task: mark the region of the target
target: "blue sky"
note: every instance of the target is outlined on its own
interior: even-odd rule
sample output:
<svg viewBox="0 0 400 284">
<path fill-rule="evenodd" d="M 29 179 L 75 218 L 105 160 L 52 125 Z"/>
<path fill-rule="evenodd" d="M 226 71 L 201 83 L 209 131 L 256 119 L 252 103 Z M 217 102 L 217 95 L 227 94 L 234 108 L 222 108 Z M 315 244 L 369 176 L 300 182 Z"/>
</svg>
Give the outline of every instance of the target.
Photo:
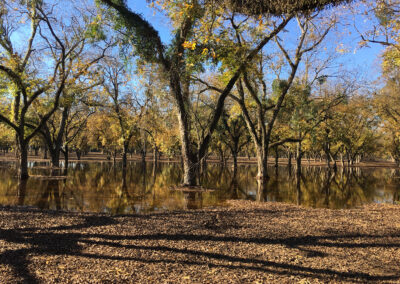
<svg viewBox="0 0 400 284">
<path fill-rule="evenodd" d="M 341 62 L 345 65 L 344 67 L 352 70 L 357 69 L 361 74 L 370 80 L 374 80 L 378 78 L 380 74 L 380 61 L 379 54 L 381 54 L 383 47 L 378 44 L 370 44 L 369 47 L 358 48 L 358 42 L 360 41 L 360 37 L 354 29 L 348 25 L 345 27 L 343 26 L 338 29 L 343 29 L 343 33 L 346 33 L 346 36 L 339 40 L 343 41 L 344 47 L 349 51 L 341 56 Z M 171 26 L 167 18 L 153 9 L 148 7 L 148 3 L 145 1 L 128 0 L 127 2 L 130 9 L 143 15 L 145 19 L 151 23 L 159 33 L 164 43 L 166 43 L 170 40 L 171 32 Z M 357 25 L 364 26 L 367 24 L 361 17 L 355 19 Z M 332 44 L 336 44 L 335 37 L 331 35 L 329 39 Z"/>
</svg>

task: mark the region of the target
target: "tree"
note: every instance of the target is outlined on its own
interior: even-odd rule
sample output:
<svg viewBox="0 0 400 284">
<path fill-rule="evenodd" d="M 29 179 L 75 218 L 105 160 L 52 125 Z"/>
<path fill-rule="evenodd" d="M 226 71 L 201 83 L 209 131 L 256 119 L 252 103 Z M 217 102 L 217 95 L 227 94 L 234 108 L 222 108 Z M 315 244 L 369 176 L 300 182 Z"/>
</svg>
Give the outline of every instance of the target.
<svg viewBox="0 0 400 284">
<path fill-rule="evenodd" d="M 0 120 L 12 127 L 16 134 L 20 163 L 19 176 L 23 179 L 28 178 L 27 157 L 27 150 L 29 143 L 42 129 L 57 110 L 59 106 L 62 94 L 66 92 L 65 87 L 70 85 L 82 75 L 86 73 L 91 65 L 95 63 L 97 59 L 87 62 L 81 57 L 83 53 L 86 39 L 83 35 L 85 28 L 78 27 L 75 16 L 67 18 L 56 5 L 51 5 L 42 1 L 10 1 L 6 4 L 2 4 L 3 14 L 0 26 L 0 44 L 4 55 L 1 59 L 0 66 L 0 72 L 8 84 L 8 90 L 4 95 L 10 99 L 10 106 L 0 112 Z M 29 31 L 30 35 L 23 50 L 19 50 L 18 37 Z M 12 109 L 11 115 L 7 115 L 3 112 L 7 109 Z M 16 25 L 15 21 L 19 21 L 20 29 L 15 29 Z M 64 131 L 59 131 L 60 137 L 57 141 L 61 140 Z M 74 7 L 67 6 L 66 10 L 71 9 Z M 26 21 L 26 16 L 30 26 Z"/>
<path fill-rule="evenodd" d="M 0 43 L 3 55 L 0 64 L 0 71 L 8 85 L 7 95 L 13 102 L 10 108 L 12 115 L 5 115 L 4 108 L 0 114 L 0 120 L 15 130 L 19 156 L 19 178 L 24 179 L 29 178 L 27 164 L 28 152 L 28 145 L 30 141 L 40 130 L 47 120 L 51 117 L 58 107 L 60 97 L 68 75 L 66 71 L 66 61 L 73 49 L 69 49 L 61 38 L 56 33 L 53 17 L 46 9 L 46 5 L 40 1 L 28 1 L 25 5 L 16 1 L 11 1 L 6 4 L 3 2 L 1 7 L 3 12 L 0 28 Z M 14 21 L 24 22 L 22 17 L 26 15 L 30 24 L 30 35 L 24 50 L 17 50 L 13 34 L 16 26 Z M 34 124 L 30 111 L 43 93 L 52 93 L 52 99 L 49 103 L 49 107 L 40 115 L 40 119 Z M 37 68 L 39 62 L 53 69 L 52 73 L 41 74 Z M 50 53 L 50 57 L 40 58 L 37 50 L 46 50 Z M 42 42 L 35 38 L 40 34 Z M 38 45 L 36 50 L 34 44 Z M 22 25 L 27 28 L 26 24 Z M 22 9 L 23 13 L 19 13 Z"/>
<path fill-rule="evenodd" d="M 12 133 L 13 135 L 12 129 L 4 124 L 0 124 L 0 151 L 4 153 L 4 154 L 8 152 L 9 149 L 13 146 L 15 142 L 12 138 Z"/>
<path fill-rule="evenodd" d="M 123 168 L 126 168 L 127 164 L 127 157 L 129 145 L 133 136 L 139 132 L 141 120 L 145 114 L 150 95 L 149 92 L 140 98 L 138 91 L 127 87 L 128 77 L 125 68 L 117 58 L 106 60 L 106 67 L 104 70 L 104 76 L 105 78 L 103 86 L 110 100 L 110 114 L 117 122 L 119 130 L 119 140 L 122 145 L 123 153 Z"/>
<path fill-rule="evenodd" d="M 196 44 L 192 42 L 194 28 L 204 12 L 204 8 L 196 1 L 189 3 L 173 3 L 168 7 L 169 1 L 165 2 L 167 8 L 174 8 L 180 10 L 178 14 L 171 10 L 174 14 L 174 24 L 177 26 L 174 39 L 167 49 L 162 43 L 158 33 L 146 20 L 136 13 L 129 10 L 124 3 L 120 1 L 116 2 L 109 0 L 102 0 L 101 2 L 115 9 L 118 13 L 123 24 L 127 29 L 129 33 L 131 42 L 134 46 L 136 51 L 144 60 L 158 64 L 167 79 L 177 110 L 184 167 L 184 184 L 189 185 L 196 185 L 196 168 L 198 164 L 198 159 L 203 158 L 209 145 L 212 134 L 217 126 L 220 116 L 221 118 L 224 102 L 247 63 L 251 61 L 263 47 L 268 42 L 280 31 L 284 28 L 292 16 L 284 17 L 272 32 L 268 34 L 245 55 L 242 62 L 235 71 L 219 96 L 216 108 L 213 113 L 212 119 L 208 127 L 207 133 L 197 152 L 191 143 L 191 138 L 190 131 L 192 124 L 190 112 L 191 108 L 190 96 L 189 92 L 190 88 L 190 76 L 193 71 L 190 67 L 190 51 L 196 48 Z"/>
<path fill-rule="evenodd" d="M 399 110 L 400 102 L 400 98 L 399 94 L 400 88 L 400 76 L 391 76 L 386 78 L 386 85 L 374 95 L 373 103 L 374 109 L 379 116 L 381 123 L 380 131 L 384 138 L 384 145 L 388 153 L 397 164 L 400 165 L 400 108 Z"/>
<path fill-rule="evenodd" d="M 358 26 L 361 39 L 360 46 L 367 46 L 370 44 L 378 44 L 385 47 L 382 57 L 382 62 L 383 80 L 385 85 L 382 90 L 378 91 L 375 96 L 374 103 L 375 108 L 382 121 L 382 131 L 385 138 L 385 144 L 392 158 L 399 164 L 400 158 L 400 147 L 398 131 L 399 127 L 399 118 L 397 110 L 399 84 L 400 62 L 400 38 L 399 34 L 400 28 L 400 5 L 399 1 L 391 0 L 367 1 L 365 7 L 366 12 L 364 16 L 371 23 L 371 28 L 362 31 Z"/>
<path fill-rule="evenodd" d="M 262 54 L 259 56 L 258 61 L 243 70 L 243 77 L 237 81 L 236 92 L 229 95 L 239 105 L 256 150 L 258 173 L 257 177 L 261 185 L 268 179 L 267 168 L 267 161 L 269 149 L 284 144 L 284 143 L 298 141 L 290 137 L 271 143 L 272 131 L 285 99 L 295 79 L 298 68 L 304 54 L 318 47 L 335 23 L 334 21 L 324 25 L 323 22 L 318 23 L 319 29 L 314 29 L 314 23 L 317 19 L 317 14 L 313 14 L 305 17 L 297 17 L 297 21 L 300 32 L 299 40 L 295 49 L 292 53 L 287 51 L 283 45 L 280 38 L 276 36 L 275 41 L 281 53 L 289 68 L 287 80 L 277 79 L 273 81 L 272 88 L 272 95 L 268 92 L 265 74 L 265 65 L 264 58 L 269 59 L 269 57 Z M 244 47 L 248 44 L 243 40 L 242 29 L 239 24 L 235 24 L 233 15 L 231 19 L 235 28 L 236 44 Z M 221 90 L 211 86 L 214 90 Z"/>
<path fill-rule="evenodd" d="M 237 173 L 237 169 L 238 155 L 242 150 L 250 141 L 250 137 L 248 132 L 246 126 L 245 122 L 242 116 L 233 108 L 228 111 L 230 112 L 226 111 L 222 118 L 222 123 L 220 133 L 219 140 L 228 147 L 231 153 L 233 161 L 233 177 L 236 177 Z"/>
<path fill-rule="evenodd" d="M 309 12 L 317 10 L 321 10 L 327 7 L 332 6 L 336 6 L 345 3 L 350 3 L 352 0 L 317 0 L 319 1 L 307 0 L 290 1 L 282 0 L 278 1 L 264 0 L 259 1 L 245 0 L 217 0 L 214 2 L 227 5 L 229 8 L 236 12 L 243 13 L 249 15 L 257 16 L 261 14 L 266 14 L 279 15 L 297 12 L 301 11 L 305 12 Z"/>
</svg>

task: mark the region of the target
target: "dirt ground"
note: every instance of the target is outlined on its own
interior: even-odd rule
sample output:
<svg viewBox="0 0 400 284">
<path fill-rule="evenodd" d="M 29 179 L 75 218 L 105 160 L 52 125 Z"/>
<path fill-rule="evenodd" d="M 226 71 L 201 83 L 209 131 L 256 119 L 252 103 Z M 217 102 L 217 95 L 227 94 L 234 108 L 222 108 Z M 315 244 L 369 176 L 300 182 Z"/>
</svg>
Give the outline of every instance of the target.
<svg viewBox="0 0 400 284">
<path fill-rule="evenodd" d="M 226 208 L 214 208 L 192 211 L 157 213 L 141 215 L 115 216 L 96 214 L 41 211 L 31 208 L 0 207 L 0 283 L 247 283 L 336 283 L 340 282 L 361 283 L 371 282 L 400 283 L 400 206 L 378 204 L 350 210 L 308 209 L 292 205 L 277 203 L 259 203 L 247 201 L 229 201 Z"/>
</svg>

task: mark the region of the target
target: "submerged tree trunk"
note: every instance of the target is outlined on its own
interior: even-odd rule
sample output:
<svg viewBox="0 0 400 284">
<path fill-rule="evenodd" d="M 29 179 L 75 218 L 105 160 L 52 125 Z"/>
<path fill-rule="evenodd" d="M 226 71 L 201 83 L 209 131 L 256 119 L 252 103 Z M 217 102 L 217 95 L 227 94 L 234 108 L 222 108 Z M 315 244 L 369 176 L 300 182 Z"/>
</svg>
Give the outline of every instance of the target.
<svg viewBox="0 0 400 284">
<path fill-rule="evenodd" d="M 56 150 L 50 150 L 51 162 L 52 167 L 58 168 L 59 167 L 60 153 L 60 149 Z"/>
<path fill-rule="evenodd" d="M 343 154 L 342 152 L 340 155 L 341 161 L 341 165 L 343 169 L 345 166 Z"/>
<path fill-rule="evenodd" d="M 69 159 L 69 149 L 68 145 L 65 145 L 65 148 L 63 152 L 64 156 L 64 165 L 65 163 L 64 168 L 67 169 L 68 169 Z"/>
<path fill-rule="evenodd" d="M 296 176 L 301 174 L 301 161 L 303 153 L 302 152 L 302 147 L 301 142 L 298 142 L 297 147 L 296 164 Z"/>
<path fill-rule="evenodd" d="M 155 165 L 158 161 L 158 150 L 156 146 L 154 146 L 153 155 L 153 162 Z"/>
<path fill-rule="evenodd" d="M 113 150 L 112 154 L 113 156 L 113 164 L 115 167 L 116 163 L 117 150 Z"/>
<path fill-rule="evenodd" d="M 301 187 L 301 160 L 300 162 L 300 166 L 297 166 L 296 173 L 296 178 L 295 176 L 296 184 L 297 202 L 297 205 L 301 205 L 302 196 Z"/>
<path fill-rule="evenodd" d="M 128 149 L 128 145 L 126 144 L 124 144 L 123 148 L 122 163 L 123 169 L 126 169 L 127 165 L 127 161 Z"/>
<path fill-rule="evenodd" d="M 260 181 L 265 181 L 269 178 L 267 170 L 268 162 L 267 157 L 268 153 L 267 148 L 263 149 L 262 146 L 258 146 L 260 147 L 257 147 L 257 162 L 258 170 L 257 179 Z"/>
<path fill-rule="evenodd" d="M 80 161 L 82 153 L 82 151 L 78 149 L 75 151 L 77 156 L 78 161 Z"/>
<path fill-rule="evenodd" d="M 43 160 L 44 159 L 48 159 L 48 149 L 47 145 L 45 145 L 44 150 Z"/>
<path fill-rule="evenodd" d="M 60 155 L 62 148 L 63 140 L 65 131 L 66 123 L 69 113 L 69 109 L 68 107 L 64 107 L 62 114 L 62 116 L 59 127 L 58 132 L 56 136 L 52 135 L 50 131 L 50 127 L 46 124 L 43 126 L 43 130 L 41 132 L 45 142 L 50 152 L 51 160 L 52 167 L 58 168 L 59 166 L 60 159 Z"/>
<path fill-rule="evenodd" d="M 19 171 L 18 173 L 19 179 L 24 180 L 28 179 L 29 178 L 28 169 L 28 146 L 26 142 L 24 141 L 20 141 L 19 144 Z"/>
<path fill-rule="evenodd" d="M 237 158 L 238 154 L 233 152 L 232 151 L 233 165 L 232 164 L 233 172 L 233 177 L 235 177 L 236 179 L 238 166 L 237 162 Z"/>
<path fill-rule="evenodd" d="M 221 147 L 218 147 L 219 156 L 220 162 L 221 164 L 225 164 L 225 156 L 223 151 Z"/>
<path fill-rule="evenodd" d="M 194 186 L 197 184 L 196 179 L 196 162 L 191 158 L 187 157 L 183 157 L 183 166 L 184 170 L 183 185 L 188 186 Z"/>
<path fill-rule="evenodd" d="M 330 155 L 331 158 L 333 163 L 333 169 L 336 173 L 337 170 L 337 166 L 336 159 L 334 156 Z"/>
</svg>

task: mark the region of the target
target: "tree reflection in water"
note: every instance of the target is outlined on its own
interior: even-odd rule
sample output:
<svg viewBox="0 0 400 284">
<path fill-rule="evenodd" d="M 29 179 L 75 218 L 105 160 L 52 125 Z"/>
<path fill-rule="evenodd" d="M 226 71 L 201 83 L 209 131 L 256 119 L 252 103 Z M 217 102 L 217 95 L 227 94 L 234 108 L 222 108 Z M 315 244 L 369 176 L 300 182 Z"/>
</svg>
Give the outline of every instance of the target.
<svg viewBox="0 0 400 284">
<path fill-rule="evenodd" d="M 49 178 L 47 181 L 47 185 L 37 201 L 36 206 L 41 209 L 51 209 L 51 204 L 53 200 L 55 203 L 55 210 L 59 210 L 63 209 L 61 204 L 61 200 L 59 188 L 60 180 L 58 179 L 57 178 L 59 174 L 59 170 L 52 170 Z"/>
<path fill-rule="evenodd" d="M 259 181 L 255 178 L 257 171 L 256 166 L 240 165 L 235 176 L 230 166 L 226 167 L 216 164 L 209 164 L 203 168 L 201 175 L 202 187 L 215 190 L 204 192 L 186 192 L 169 190 L 173 186 L 180 184 L 182 180 L 182 173 L 179 164 L 169 163 L 130 163 L 125 171 L 121 165 L 108 162 L 76 163 L 70 162 L 67 180 L 52 179 L 37 179 L 33 178 L 19 184 L 12 167 L 0 165 L 0 205 L 29 205 L 45 209 L 100 212 L 108 212 L 112 214 L 119 214 L 168 210 L 193 209 L 211 206 L 219 206 L 229 199 L 238 199 L 285 202 L 312 207 L 349 208 L 372 202 L 385 202 L 394 203 L 399 202 L 400 172 L 396 169 L 339 167 L 336 172 L 325 167 L 302 167 L 300 172 L 294 167 L 269 167 L 269 180 Z M 43 164 L 32 163 L 30 171 L 34 175 L 58 175 Z"/>
</svg>

